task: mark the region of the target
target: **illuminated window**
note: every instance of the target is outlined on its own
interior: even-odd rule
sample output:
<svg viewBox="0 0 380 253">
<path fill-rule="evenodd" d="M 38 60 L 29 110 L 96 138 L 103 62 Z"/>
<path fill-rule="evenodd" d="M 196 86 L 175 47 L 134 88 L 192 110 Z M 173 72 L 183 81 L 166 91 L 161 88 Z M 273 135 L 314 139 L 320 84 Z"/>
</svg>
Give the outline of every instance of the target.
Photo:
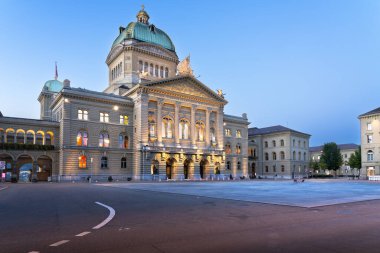
<svg viewBox="0 0 380 253">
<path fill-rule="evenodd" d="M 371 123 L 367 123 L 367 130 L 370 131 L 372 130 L 372 124 Z"/>
<path fill-rule="evenodd" d="M 225 131 L 225 136 L 231 136 L 231 129 L 226 128 Z"/>
<path fill-rule="evenodd" d="M 37 132 L 36 137 L 36 144 L 41 145 L 43 145 L 43 133 L 41 132 Z"/>
<path fill-rule="evenodd" d="M 241 138 L 241 130 L 236 130 L 236 136 L 237 138 Z"/>
<path fill-rule="evenodd" d="M 34 133 L 32 132 L 27 132 L 26 140 L 26 144 L 34 144 Z"/>
<path fill-rule="evenodd" d="M 126 115 L 120 115 L 119 120 L 120 118 L 120 124 L 125 125 L 129 125 L 129 117 Z"/>
<path fill-rule="evenodd" d="M 240 154 L 241 152 L 241 148 L 240 144 L 237 144 L 236 147 L 236 154 Z"/>
<path fill-rule="evenodd" d="M 168 117 L 164 117 L 162 121 L 162 137 L 165 138 L 173 138 L 173 121 L 172 119 Z"/>
<path fill-rule="evenodd" d="M 156 137 L 156 124 L 154 120 L 150 120 L 152 121 L 149 121 L 149 137 Z"/>
<path fill-rule="evenodd" d="M 100 115 L 100 122 L 104 122 L 108 123 L 109 121 L 109 115 L 110 114 L 106 113 L 101 112 Z"/>
<path fill-rule="evenodd" d="M 129 149 L 128 148 L 129 144 L 129 140 L 128 136 L 124 135 L 125 134 L 120 134 L 119 137 L 119 148 Z"/>
<path fill-rule="evenodd" d="M 179 139 L 181 139 L 188 140 L 189 138 L 189 130 L 190 126 L 189 121 L 185 119 L 181 119 L 179 126 Z"/>
<path fill-rule="evenodd" d="M 215 129 L 214 128 L 210 128 L 210 139 L 212 143 L 215 143 L 216 142 Z"/>
<path fill-rule="evenodd" d="M 124 156 L 122 159 L 121 157 L 121 168 L 126 168 L 127 166 L 127 160 Z"/>
<path fill-rule="evenodd" d="M 225 153 L 227 154 L 231 154 L 231 146 L 228 142 L 225 146 Z"/>
<path fill-rule="evenodd" d="M 83 111 L 82 110 L 78 110 L 78 119 L 82 120 L 83 118 Z"/>
<path fill-rule="evenodd" d="M 88 112 L 89 111 L 85 110 L 80 109 L 79 111 L 78 109 L 78 119 L 81 120 L 88 120 Z"/>
<path fill-rule="evenodd" d="M 108 149 L 109 145 L 110 142 L 108 133 L 104 132 L 100 134 L 99 137 L 99 147 L 107 147 Z"/>
<path fill-rule="evenodd" d="M 86 131 L 79 131 L 77 134 L 77 146 L 87 146 L 88 142 L 88 136 Z"/>
<path fill-rule="evenodd" d="M 367 153 L 367 160 L 369 161 L 373 161 L 373 151 L 371 150 L 370 149 Z"/>
<path fill-rule="evenodd" d="M 79 168 L 86 168 L 87 166 L 87 157 L 84 155 L 80 155 L 82 156 L 79 156 L 78 164 Z"/>
<path fill-rule="evenodd" d="M 25 137 L 25 133 L 22 131 L 18 131 L 16 134 L 16 143 L 23 144 L 24 144 Z"/>
<path fill-rule="evenodd" d="M 15 142 L 14 137 L 15 139 L 15 133 L 13 129 L 10 129 L 6 131 L 7 141 L 7 143 L 13 143 Z"/>
</svg>

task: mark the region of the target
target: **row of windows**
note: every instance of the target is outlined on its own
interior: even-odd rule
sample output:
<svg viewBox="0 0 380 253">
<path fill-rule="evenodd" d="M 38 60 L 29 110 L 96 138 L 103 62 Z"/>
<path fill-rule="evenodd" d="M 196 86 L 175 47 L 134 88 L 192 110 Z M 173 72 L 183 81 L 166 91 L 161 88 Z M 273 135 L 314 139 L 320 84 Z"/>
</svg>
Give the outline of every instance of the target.
<svg viewBox="0 0 380 253">
<path fill-rule="evenodd" d="M 282 138 L 280 141 L 280 145 L 281 147 L 285 146 L 285 142 Z M 272 140 L 272 147 L 276 147 L 276 141 L 274 140 Z M 268 148 L 269 144 L 268 146 L 268 141 L 265 141 L 264 143 L 264 147 L 267 148 Z"/>
<path fill-rule="evenodd" d="M 232 153 L 232 151 L 231 144 L 227 143 L 225 146 L 225 152 L 227 155 Z M 235 149 L 235 153 L 237 154 L 241 154 L 241 146 L 240 144 L 236 144 Z"/>
<path fill-rule="evenodd" d="M 227 170 L 231 170 L 231 163 L 232 162 L 228 161 L 226 163 L 226 168 Z M 241 170 L 241 163 L 239 162 L 237 162 L 237 170 Z"/>
<path fill-rule="evenodd" d="M 232 132 L 231 129 L 227 128 L 225 130 L 225 136 L 230 136 L 228 137 L 232 136 Z M 235 135 L 236 138 L 240 138 L 242 137 L 241 132 L 241 130 L 236 130 Z"/>
<path fill-rule="evenodd" d="M 111 70 L 111 80 L 113 80 L 119 77 L 122 73 L 122 62 L 121 62 Z"/>
<path fill-rule="evenodd" d="M 29 130 L 25 131 L 22 129 L 18 129 L 16 132 L 14 129 L 10 128 L 5 130 L 1 129 L 0 130 L 0 143 L 9 143 L 28 144 L 49 145 L 53 145 L 53 133 L 49 131 L 45 133 L 46 132 L 40 131 L 34 132 L 33 130 Z"/>
<path fill-rule="evenodd" d="M 285 157 L 285 153 L 286 152 L 282 151 L 280 153 L 280 160 L 282 160 L 286 159 Z M 277 154 L 276 152 L 272 152 L 272 160 L 277 160 Z M 307 159 L 307 155 L 305 151 L 303 154 L 303 161 L 306 161 Z M 264 159 L 267 160 L 269 160 L 269 153 L 266 152 L 265 155 Z M 302 156 L 301 152 L 298 152 L 298 160 L 302 160 Z M 296 153 L 297 152 L 293 151 L 293 160 L 296 160 L 297 156 L 296 158 Z"/>
<path fill-rule="evenodd" d="M 84 131 L 80 131 L 77 133 L 76 144 L 78 146 L 88 147 L 88 135 L 87 131 L 82 130 Z M 109 135 L 107 132 L 103 132 L 99 134 L 98 145 L 98 147 L 106 147 L 106 148 L 110 147 L 110 140 Z M 118 139 L 118 147 L 121 148 L 128 149 L 129 145 L 129 140 L 128 136 L 122 133 L 120 133 Z"/>
<path fill-rule="evenodd" d="M 83 155 L 80 155 L 78 159 L 78 166 L 80 169 L 84 169 L 87 168 L 87 156 Z M 108 168 L 108 157 L 106 156 L 102 156 L 101 159 L 101 168 L 103 169 Z M 127 166 L 127 159 L 124 157 L 122 157 L 120 161 L 120 167 L 122 168 L 126 168 Z"/>
<path fill-rule="evenodd" d="M 89 120 L 88 113 L 88 111 L 86 110 L 79 109 L 78 112 L 78 119 L 81 120 Z M 99 115 L 99 121 L 102 122 L 109 123 L 109 113 L 104 112 L 100 112 Z M 119 115 L 119 124 L 125 125 L 129 125 L 129 117 L 126 115 Z"/>
<path fill-rule="evenodd" d="M 273 172 L 277 172 L 277 166 L 275 165 L 272 166 Z M 283 165 L 281 165 L 281 172 L 285 172 L 285 166 Z M 269 170 L 269 166 L 265 166 L 265 172 L 267 172 L 268 174 Z"/>
<path fill-rule="evenodd" d="M 144 72 L 149 73 L 150 76 L 158 77 L 163 78 L 168 78 L 169 74 L 169 69 L 166 67 L 160 66 L 152 64 L 153 63 L 148 64 L 148 62 L 144 62 L 140 60 L 139 63 L 139 72 L 142 73 Z"/>
</svg>

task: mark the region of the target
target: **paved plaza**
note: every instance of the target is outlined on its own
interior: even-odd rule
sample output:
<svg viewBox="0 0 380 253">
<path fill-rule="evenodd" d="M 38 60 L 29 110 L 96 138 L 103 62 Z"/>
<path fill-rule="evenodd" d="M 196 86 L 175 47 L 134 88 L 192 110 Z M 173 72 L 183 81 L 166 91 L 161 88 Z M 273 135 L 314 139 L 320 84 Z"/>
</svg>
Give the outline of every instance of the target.
<svg viewBox="0 0 380 253">
<path fill-rule="evenodd" d="M 292 181 L 260 181 L 217 182 L 172 182 L 150 183 L 121 183 L 99 184 L 105 186 L 159 192 L 181 194 L 224 199 L 283 205 L 302 207 L 306 208 L 355 202 L 380 199 L 380 184 L 366 181 L 321 180 L 307 180 L 302 183 L 296 183 Z"/>
</svg>

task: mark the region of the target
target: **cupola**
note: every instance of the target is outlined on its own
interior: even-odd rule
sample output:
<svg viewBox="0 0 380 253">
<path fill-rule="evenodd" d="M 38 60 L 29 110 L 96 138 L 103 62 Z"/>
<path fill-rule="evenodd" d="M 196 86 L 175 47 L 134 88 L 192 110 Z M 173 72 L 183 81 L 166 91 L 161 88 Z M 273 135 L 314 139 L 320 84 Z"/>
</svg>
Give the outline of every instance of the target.
<svg viewBox="0 0 380 253">
<path fill-rule="evenodd" d="M 142 7 L 142 8 L 138 13 L 136 17 L 137 17 L 137 22 L 143 23 L 148 25 L 149 23 L 149 18 L 150 18 L 148 14 L 144 9 L 145 8 L 143 4 Z"/>
</svg>

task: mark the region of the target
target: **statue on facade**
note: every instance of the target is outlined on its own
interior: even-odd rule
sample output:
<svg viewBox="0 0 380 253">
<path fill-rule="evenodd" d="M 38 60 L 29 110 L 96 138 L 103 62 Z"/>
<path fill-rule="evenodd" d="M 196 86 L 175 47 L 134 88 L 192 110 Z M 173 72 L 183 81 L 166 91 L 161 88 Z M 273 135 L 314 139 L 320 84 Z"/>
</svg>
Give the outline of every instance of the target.
<svg viewBox="0 0 380 253">
<path fill-rule="evenodd" d="M 224 94 L 225 95 L 222 90 L 223 89 L 217 89 L 217 93 L 220 97 L 224 98 Z"/>
<path fill-rule="evenodd" d="M 177 65 L 177 74 L 180 75 L 187 75 L 194 76 L 193 71 L 190 64 L 190 55 L 189 55 Z"/>
</svg>

